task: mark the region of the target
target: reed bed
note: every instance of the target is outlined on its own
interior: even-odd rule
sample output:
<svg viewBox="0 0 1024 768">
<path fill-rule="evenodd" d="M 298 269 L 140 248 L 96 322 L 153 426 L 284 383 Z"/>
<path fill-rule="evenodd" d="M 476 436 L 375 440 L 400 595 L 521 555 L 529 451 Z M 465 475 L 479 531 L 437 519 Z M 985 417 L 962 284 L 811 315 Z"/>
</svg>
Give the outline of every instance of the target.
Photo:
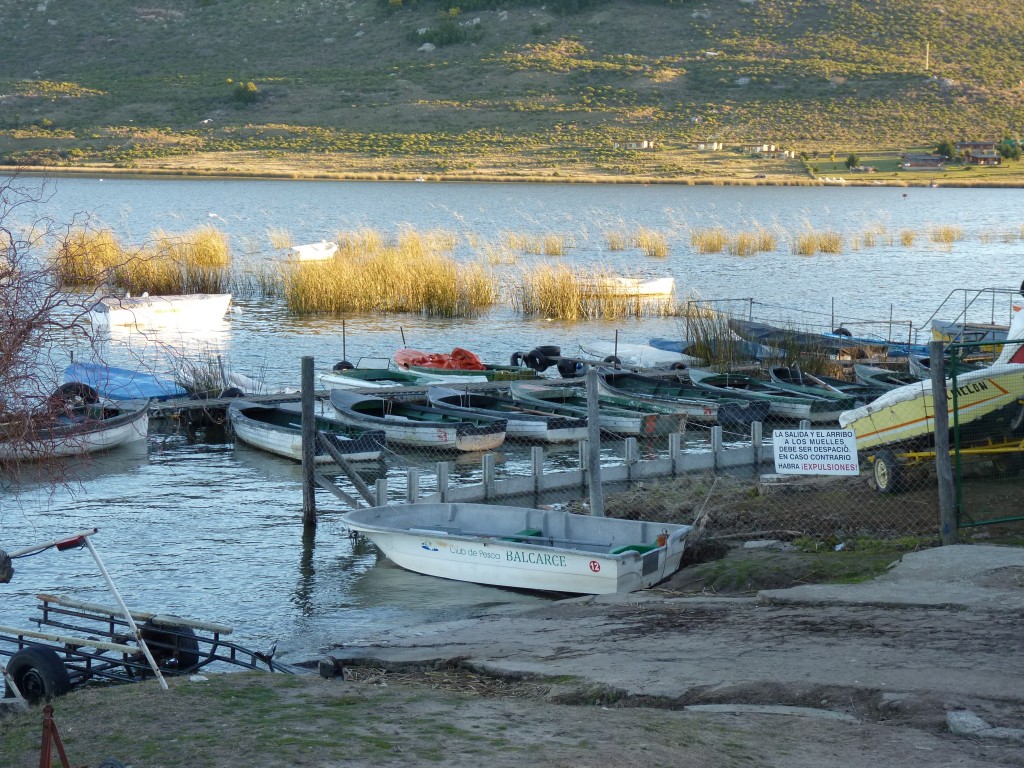
<svg viewBox="0 0 1024 768">
<path fill-rule="evenodd" d="M 668 254 L 669 249 L 666 236 L 662 233 L 652 230 L 644 228 L 640 228 L 634 233 L 633 240 L 634 244 L 645 253 L 648 257 L 665 258 Z"/>
<path fill-rule="evenodd" d="M 111 284 L 133 294 L 165 295 L 225 292 L 230 282 L 230 252 L 226 235 L 213 227 L 208 226 L 180 235 L 173 235 L 160 231 L 153 234 L 153 244 L 144 248 L 136 255 L 120 264 L 111 272 Z"/>
<path fill-rule="evenodd" d="M 627 237 L 624 232 L 616 230 L 603 232 L 609 251 L 622 251 L 626 249 L 627 243 Z"/>
<path fill-rule="evenodd" d="M 283 290 L 288 309 L 296 315 L 357 313 L 416 313 L 429 316 L 450 317 L 469 317 L 478 315 L 498 301 L 499 291 L 496 280 L 483 261 L 465 263 L 431 247 L 429 238 L 405 232 L 396 245 L 390 246 L 364 232 L 346 244 L 345 257 L 324 262 L 290 263 L 282 267 Z"/>
<path fill-rule="evenodd" d="M 962 240 L 964 236 L 963 230 L 961 227 L 953 225 L 941 225 L 930 228 L 929 236 L 931 241 L 936 243 L 949 244 Z"/>
<path fill-rule="evenodd" d="M 843 234 L 830 230 L 821 232 L 812 230 L 807 230 L 797 234 L 793 242 L 793 252 L 798 255 L 814 255 L 818 253 L 835 254 L 843 253 Z"/>
<path fill-rule="evenodd" d="M 547 233 L 543 234 L 504 232 L 502 236 L 502 243 L 508 250 L 520 251 L 528 254 L 558 256 L 564 255 L 571 245 L 570 239 L 560 233 Z"/>
<path fill-rule="evenodd" d="M 129 259 L 128 255 L 109 229 L 94 231 L 82 229 L 70 231 L 58 244 L 52 257 L 52 262 L 58 279 L 64 286 L 96 286 L 105 283 L 112 269 Z"/>
<path fill-rule="evenodd" d="M 267 236 L 272 248 L 280 250 L 291 248 L 294 244 L 293 236 L 289 230 L 281 228 L 272 228 L 267 231 Z"/>
<path fill-rule="evenodd" d="M 899 234 L 899 242 L 905 247 L 913 247 L 917 234 L 911 230 L 901 230 Z"/>
<path fill-rule="evenodd" d="M 761 252 L 771 252 L 777 248 L 777 237 L 763 228 L 759 228 L 751 232 L 741 232 L 730 238 L 726 248 L 731 255 L 748 256 Z"/>
<path fill-rule="evenodd" d="M 513 307 L 524 316 L 573 321 L 588 319 L 614 320 L 628 317 L 663 316 L 676 314 L 679 310 L 671 300 L 625 295 L 617 285 L 619 276 L 607 270 L 572 269 L 564 265 L 550 265 L 544 264 L 523 270 L 511 291 Z"/>
<path fill-rule="evenodd" d="M 722 253 L 725 249 L 729 238 L 723 229 L 719 228 L 693 230 L 691 234 L 691 244 L 700 254 L 717 253 Z"/>
</svg>

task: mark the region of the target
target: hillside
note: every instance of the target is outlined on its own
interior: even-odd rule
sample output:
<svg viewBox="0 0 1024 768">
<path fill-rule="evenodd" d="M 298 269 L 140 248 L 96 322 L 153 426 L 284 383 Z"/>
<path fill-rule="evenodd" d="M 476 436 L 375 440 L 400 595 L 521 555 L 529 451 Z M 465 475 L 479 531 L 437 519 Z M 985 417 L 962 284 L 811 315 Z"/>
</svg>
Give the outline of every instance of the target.
<svg viewBox="0 0 1024 768">
<path fill-rule="evenodd" d="M 807 178 L 808 167 L 829 156 L 934 147 L 942 139 L 995 139 L 1018 134 L 1024 119 L 1024 20 L 1010 0 L 837 2 L 830 0 L 731 0 L 725 3 L 558 0 L 553 3 L 468 1 L 457 11 L 431 0 L 172 0 L 140 6 L 99 0 L 0 0 L 0 160 L 9 165 L 76 165 L 173 171 L 396 175 L 614 177 L 689 180 L 762 171 L 774 178 Z M 742 143 L 767 140 L 806 158 L 752 162 Z M 654 140 L 654 151 L 615 149 L 614 142 Z M 695 141 L 723 141 L 723 153 L 695 152 Z"/>
</svg>

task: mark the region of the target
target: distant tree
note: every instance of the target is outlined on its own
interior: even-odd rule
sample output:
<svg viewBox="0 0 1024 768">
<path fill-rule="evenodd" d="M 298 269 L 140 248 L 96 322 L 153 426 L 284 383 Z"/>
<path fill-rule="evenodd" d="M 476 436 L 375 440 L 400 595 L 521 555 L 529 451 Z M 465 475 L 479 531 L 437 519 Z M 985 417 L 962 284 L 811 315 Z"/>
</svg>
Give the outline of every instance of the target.
<svg viewBox="0 0 1024 768">
<path fill-rule="evenodd" d="M 234 94 L 234 98 L 237 102 L 248 105 L 254 103 L 259 97 L 259 90 L 256 84 L 251 81 L 246 82 L 239 82 L 235 85 Z"/>
<path fill-rule="evenodd" d="M 1018 141 L 1009 137 L 1004 137 L 1002 141 L 997 145 L 996 149 L 1003 158 L 1017 161 L 1021 159 L 1022 151 L 1020 144 Z"/>
<path fill-rule="evenodd" d="M 959 155 L 954 141 L 947 140 L 939 143 L 936 148 L 935 152 L 949 160 L 956 159 Z"/>
<path fill-rule="evenodd" d="M 854 153 L 848 155 L 845 161 L 845 165 L 848 169 L 852 169 L 860 166 L 860 159 L 858 155 Z"/>
</svg>

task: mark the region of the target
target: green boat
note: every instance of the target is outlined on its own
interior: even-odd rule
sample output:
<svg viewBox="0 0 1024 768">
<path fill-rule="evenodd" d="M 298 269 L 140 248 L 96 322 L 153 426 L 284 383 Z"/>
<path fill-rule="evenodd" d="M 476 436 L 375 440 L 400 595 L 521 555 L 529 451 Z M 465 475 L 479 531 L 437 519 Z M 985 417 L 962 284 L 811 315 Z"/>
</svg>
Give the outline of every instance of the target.
<svg viewBox="0 0 1024 768">
<path fill-rule="evenodd" d="M 722 373 L 691 368 L 687 370 L 691 380 L 698 388 L 727 395 L 768 402 L 773 415 L 783 418 L 821 423 L 837 422 L 840 414 L 856 407 L 855 399 L 851 397 L 837 399 L 821 396 L 814 396 L 783 388 L 773 383 L 742 374 Z"/>
</svg>

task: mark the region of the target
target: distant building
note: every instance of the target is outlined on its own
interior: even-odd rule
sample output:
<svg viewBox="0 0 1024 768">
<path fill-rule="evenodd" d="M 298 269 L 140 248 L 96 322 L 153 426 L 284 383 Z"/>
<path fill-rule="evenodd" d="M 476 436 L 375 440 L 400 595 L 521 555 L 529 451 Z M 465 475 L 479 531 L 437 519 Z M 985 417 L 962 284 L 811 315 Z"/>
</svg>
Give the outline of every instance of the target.
<svg viewBox="0 0 1024 768">
<path fill-rule="evenodd" d="M 651 150 L 655 149 L 656 142 L 652 139 L 644 139 L 646 140 L 632 141 L 617 141 L 613 142 L 613 149 L 644 150 Z"/>
<path fill-rule="evenodd" d="M 996 142 L 978 141 L 958 141 L 955 146 L 958 152 L 964 153 L 971 152 L 988 152 L 995 151 L 996 146 Z"/>
<path fill-rule="evenodd" d="M 989 166 L 996 166 L 1001 165 L 1002 157 L 996 150 L 991 150 L 967 149 L 963 154 L 965 163 L 972 165 Z"/>
<path fill-rule="evenodd" d="M 792 159 L 795 155 L 794 150 L 785 150 L 780 148 L 774 144 L 766 142 L 759 143 L 742 145 L 741 149 L 744 152 L 762 158 L 779 159 L 777 158 Z"/>
<path fill-rule="evenodd" d="M 703 141 L 696 144 L 697 151 L 702 151 L 706 152 L 715 151 L 719 151 L 723 149 L 723 143 L 720 141 Z"/>
<path fill-rule="evenodd" d="M 903 155 L 900 168 L 907 170 L 930 169 L 943 168 L 946 161 L 942 155 L 934 154 L 912 153 L 908 153 Z"/>
</svg>

